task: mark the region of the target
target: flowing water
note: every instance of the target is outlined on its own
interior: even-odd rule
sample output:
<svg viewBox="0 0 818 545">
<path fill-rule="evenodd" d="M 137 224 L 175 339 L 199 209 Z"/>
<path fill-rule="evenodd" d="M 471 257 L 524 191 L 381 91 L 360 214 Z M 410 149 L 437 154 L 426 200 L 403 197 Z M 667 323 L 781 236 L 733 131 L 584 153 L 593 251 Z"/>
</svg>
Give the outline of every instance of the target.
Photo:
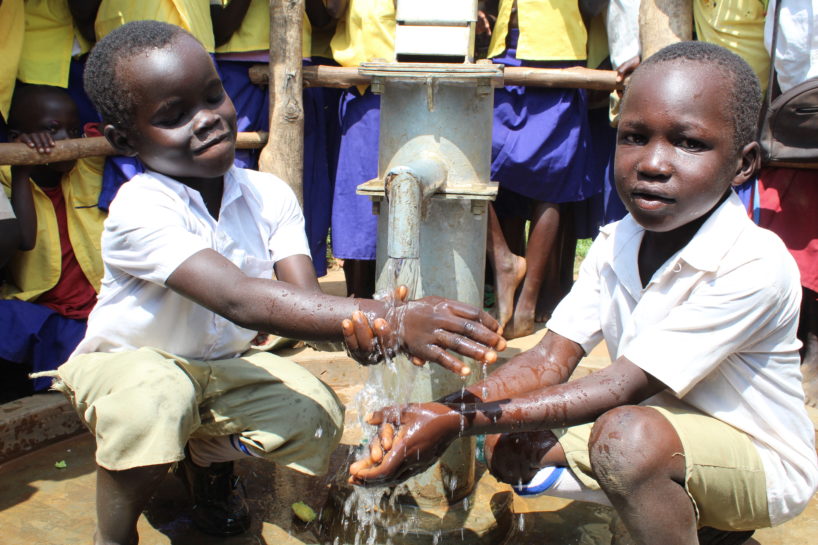
<svg viewBox="0 0 818 545">
<path fill-rule="evenodd" d="M 380 487 L 366 488 L 355 486 L 344 502 L 342 513 L 344 530 L 354 525 L 354 545 L 373 545 L 391 542 L 391 537 L 400 534 L 405 534 L 415 526 L 410 517 L 397 519 L 389 514 L 400 510 L 395 500 L 408 489 L 402 485 L 394 488 Z M 391 358 L 387 357 L 382 364 L 371 366 L 368 380 L 355 399 L 354 403 L 365 439 L 355 453 L 355 460 L 369 456 L 368 442 L 377 432 L 377 428 L 364 422 L 366 415 L 385 406 L 405 404 L 410 401 L 414 383 L 422 373 L 429 373 L 428 369 L 418 367 L 412 364 L 403 353 Z M 389 258 L 386 264 L 387 285 L 375 297 L 386 302 L 390 311 L 403 303 L 393 297 L 397 287 L 403 285 L 407 287 L 409 300 L 415 299 L 419 295 L 420 264 L 418 259 L 397 259 Z M 340 545 L 340 538 L 335 538 L 335 545 Z"/>
</svg>

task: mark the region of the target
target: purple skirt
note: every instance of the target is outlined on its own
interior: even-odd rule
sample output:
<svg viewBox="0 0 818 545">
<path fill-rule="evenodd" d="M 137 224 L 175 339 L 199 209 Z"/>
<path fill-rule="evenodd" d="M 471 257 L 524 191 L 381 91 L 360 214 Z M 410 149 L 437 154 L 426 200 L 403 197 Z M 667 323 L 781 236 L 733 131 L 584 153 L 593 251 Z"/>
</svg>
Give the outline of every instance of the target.
<svg viewBox="0 0 818 545">
<path fill-rule="evenodd" d="M 372 212 L 371 198 L 355 194 L 357 186 L 378 176 L 378 150 L 380 107 L 380 97 L 367 90 L 363 96 L 354 88 L 344 92 L 340 99 L 339 114 L 341 137 L 336 171 L 332 219 L 332 243 L 333 253 L 337 258 L 350 259 L 375 260 L 376 253 L 377 218 Z"/>
<path fill-rule="evenodd" d="M 595 238 L 601 226 L 619 220 L 627 214 L 627 210 L 618 195 L 615 186 L 613 172 L 613 164 L 617 130 L 610 126 L 608 108 L 595 108 L 588 111 L 590 130 L 590 156 L 587 165 L 587 175 L 591 182 L 601 185 L 601 191 L 584 201 L 574 203 L 575 233 L 577 238 Z"/>
<path fill-rule="evenodd" d="M 602 185 L 589 180 L 585 172 L 585 165 L 589 154 L 586 92 L 578 89 L 558 89 L 516 86 L 508 86 L 495 91 L 494 119 L 492 141 L 492 180 L 498 181 L 503 188 L 538 201 L 556 203 L 579 201 L 598 193 Z M 517 30 L 509 32 L 508 47 L 504 55 L 492 61 L 510 66 L 525 66 L 560 69 L 577 63 L 528 61 L 516 59 Z"/>
<path fill-rule="evenodd" d="M 32 372 L 36 372 L 53 370 L 66 361 L 70 355 L 85 335 L 87 321 L 67 318 L 47 307 L 33 303 L 16 300 L 0 300 L 0 331 L 4 331 L 0 338 L 0 359 L 16 364 L 30 364 Z M 34 391 L 46 390 L 51 384 L 52 378 L 36 378 L 34 382 Z"/>
</svg>

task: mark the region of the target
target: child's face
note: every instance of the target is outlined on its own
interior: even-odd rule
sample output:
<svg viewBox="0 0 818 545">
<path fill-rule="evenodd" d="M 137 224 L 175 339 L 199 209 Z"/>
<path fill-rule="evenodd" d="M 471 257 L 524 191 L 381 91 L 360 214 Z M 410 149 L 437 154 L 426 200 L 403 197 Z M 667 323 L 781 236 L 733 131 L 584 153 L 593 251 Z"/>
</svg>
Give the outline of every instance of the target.
<svg viewBox="0 0 818 545">
<path fill-rule="evenodd" d="M 78 138 L 82 136 L 82 128 L 77 106 L 67 94 L 54 92 L 39 92 L 28 97 L 20 104 L 24 111 L 15 116 L 17 123 L 14 129 L 9 131 L 9 135 L 12 142 L 17 141 L 21 134 L 30 134 L 44 132 L 50 133 L 54 141 L 72 138 Z M 48 169 L 64 173 L 70 171 L 77 161 L 71 160 L 48 163 Z"/>
<path fill-rule="evenodd" d="M 123 129 L 126 150 L 136 155 L 151 169 L 177 179 L 192 178 L 212 179 L 222 176 L 233 164 L 236 133 L 236 113 L 209 56 L 198 42 L 190 36 L 182 35 L 165 48 L 151 50 L 143 55 L 134 55 L 119 67 L 119 84 L 131 89 L 136 107 L 131 126 Z M 115 137 L 111 140 L 116 144 L 123 142 Z"/>
<path fill-rule="evenodd" d="M 742 165 L 742 152 L 735 151 L 733 126 L 728 109 L 722 101 L 728 100 L 732 93 L 730 83 L 715 67 L 693 62 L 668 62 L 649 67 L 634 78 L 623 102 L 617 137 L 614 173 L 618 194 L 636 221 L 649 231 L 668 232 L 687 224 L 709 212 L 722 198 L 730 184 L 735 182 Z"/>
</svg>

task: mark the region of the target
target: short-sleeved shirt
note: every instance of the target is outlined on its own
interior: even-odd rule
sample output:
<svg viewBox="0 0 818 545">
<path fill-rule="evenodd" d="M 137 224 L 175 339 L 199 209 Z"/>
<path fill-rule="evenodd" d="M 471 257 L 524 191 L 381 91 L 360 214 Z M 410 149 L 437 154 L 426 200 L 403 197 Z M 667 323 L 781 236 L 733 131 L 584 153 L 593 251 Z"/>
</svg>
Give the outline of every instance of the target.
<svg viewBox="0 0 818 545">
<path fill-rule="evenodd" d="M 283 181 L 269 174 L 232 167 L 224 177 L 223 197 L 218 221 L 210 215 L 199 192 L 169 177 L 150 171 L 136 176 L 122 187 L 111 205 L 102 236 L 103 280 L 98 302 L 90 316 L 86 335 L 74 353 L 125 351 L 150 346 L 184 357 L 202 360 L 229 358 L 244 352 L 257 332 L 239 326 L 166 287 L 165 281 L 185 260 L 203 249 L 212 249 L 225 257 L 251 278 L 271 278 L 276 261 L 298 254 L 309 255 L 302 212 L 292 191 Z"/>
<path fill-rule="evenodd" d="M 777 79 L 782 92 L 786 92 L 793 87 L 810 78 L 818 76 L 818 0 L 782 0 L 776 49 L 774 57 Z M 771 50 L 776 0 L 769 0 L 764 32 L 764 38 L 767 49 Z"/>
<path fill-rule="evenodd" d="M 802 512 L 818 486 L 818 475 L 813 426 L 805 410 L 799 354 L 800 342 L 796 339 L 801 293 L 797 267 L 778 236 L 751 223 L 737 195 L 732 195 L 709 217 L 690 242 L 658 269 L 644 288 L 638 271 L 638 255 L 644 230 L 630 215 L 616 223 L 603 227 L 582 265 L 577 282 L 547 324 L 551 330 L 580 344 L 587 353 L 604 338 L 612 360 L 623 356 L 669 387 L 646 402 L 660 403 L 670 395 L 746 433 L 757 447 L 765 469 L 770 519 L 774 526 Z"/>
<path fill-rule="evenodd" d="M 585 26 L 582 20 L 577 2 L 573 0 L 516 0 L 518 24 L 520 35 L 516 50 L 516 58 L 523 60 L 551 61 L 556 60 L 585 60 L 587 35 Z M 499 57 L 506 49 L 506 42 L 512 10 L 515 0 L 500 0 L 497 19 L 492 34 L 488 54 L 489 58 Z"/>
</svg>

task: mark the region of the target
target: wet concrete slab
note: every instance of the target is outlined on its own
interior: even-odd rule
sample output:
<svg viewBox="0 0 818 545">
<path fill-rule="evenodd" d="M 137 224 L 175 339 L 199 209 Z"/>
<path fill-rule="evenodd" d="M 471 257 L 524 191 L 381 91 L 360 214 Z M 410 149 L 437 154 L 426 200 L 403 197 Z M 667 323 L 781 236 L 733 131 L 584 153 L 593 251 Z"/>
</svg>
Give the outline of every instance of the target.
<svg viewBox="0 0 818 545">
<path fill-rule="evenodd" d="M 351 450 L 359 442 L 360 434 L 355 425 L 358 419 L 352 400 L 366 378 L 367 370 L 351 361 L 342 353 L 316 352 L 305 347 L 285 352 L 333 387 L 347 407 L 347 428 L 340 447 L 334 452 L 329 474 L 321 477 L 311 477 L 258 460 L 245 460 L 237 463 L 237 471 L 246 489 L 249 504 L 254 515 L 254 525 L 246 535 L 230 538 L 214 538 L 197 532 L 188 517 L 189 503 L 180 481 L 168 473 L 138 524 L 141 545 L 178 545 L 209 544 L 242 545 L 258 544 L 281 545 L 329 543 L 320 521 L 306 524 L 294 516 L 291 506 L 296 502 L 305 502 L 319 513 L 328 505 L 331 487 L 343 482 Z M 94 440 L 87 431 L 0 464 L 0 545 L 55 545 L 91 543 L 95 524 L 95 467 L 93 459 Z M 505 543 L 527 545 L 628 545 L 629 541 L 611 509 L 591 504 L 544 497 L 524 498 L 513 496 L 511 507 L 511 528 Z M 750 545 L 806 545 L 818 541 L 818 498 L 815 498 L 804 513 L 795 520 L 776 528 L 758 531 Z M 604 347 L 599 347 L 584 360 L 576 375 L 581 376 L 610 363 Z M 493 491 L 492 499 L 511 493 L 509 487 L 496 482 L 483 468 L 479 468 L 481 486 Z M 532 336 L 511 341 L 504 359 L 534 345 L 543 333 L 539 331 Z M 37 404 L 51 408 L 60 405 L 60 394 L 50 394 Z M 342 284 L 330 286 L 332 290 L 343 291 Z M 813 421 L 818 423 L 818 414 L 812 412 Z"/>
</svg>

